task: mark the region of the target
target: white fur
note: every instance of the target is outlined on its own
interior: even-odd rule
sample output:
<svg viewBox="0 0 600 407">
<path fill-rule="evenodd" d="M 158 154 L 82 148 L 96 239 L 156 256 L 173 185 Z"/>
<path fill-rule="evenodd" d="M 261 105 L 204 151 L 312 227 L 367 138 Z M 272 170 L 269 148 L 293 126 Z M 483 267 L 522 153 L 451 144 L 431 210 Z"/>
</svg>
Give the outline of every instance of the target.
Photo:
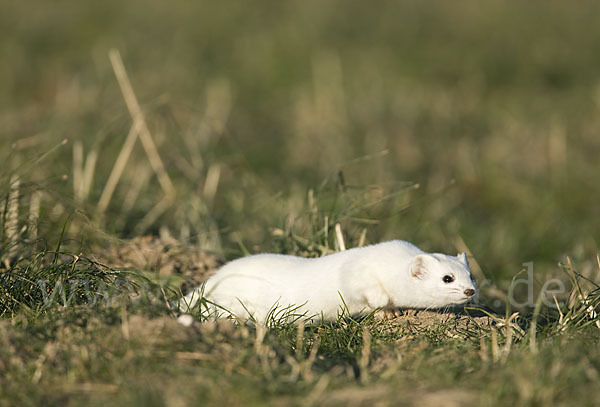
<svg viewBox="0 0 600 407">
<path fill-rule="evenodd" d="M 269 313 L 289 307 L 297 308 L 293 313 L 304 314 L 305 319 L 335 319 L 341 314 L 345 304 L 350 315 L 363 314 L 379 308 L 439 308 L 464 303 L 471 297 L 464 291 L 468 289 L 476 290 L 464 252 L 455 257 L 442 254 L 428 254 L 408 242 L 395 240 L 361 248 L 356 248 L 318 258 L 311 259 L 275 254 L 259 254 L 235 260 L 225 265 L 203 285 L 198 287 L 180 301 L 180 309 L 187 311 L 194 306 L 201 295 L 219 307 L 209 305 L 209 309 L 216 316 L 233 316 L 244 319 L 251 315 L 257 322 L 264 323 L 269 317 Z M 442 278 L 447 275 L 455 277 L 453 282 L 445 283 Z"/>
</svg>

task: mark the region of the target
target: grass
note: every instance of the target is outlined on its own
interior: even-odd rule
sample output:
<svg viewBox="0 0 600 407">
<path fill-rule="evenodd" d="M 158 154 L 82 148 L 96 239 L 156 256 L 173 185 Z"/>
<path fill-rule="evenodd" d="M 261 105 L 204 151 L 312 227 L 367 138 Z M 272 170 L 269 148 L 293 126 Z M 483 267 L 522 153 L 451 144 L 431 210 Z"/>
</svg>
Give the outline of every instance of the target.
<svg viewBox="0 0 600 407">
<path fill-rule="evenodd" d="M 368 318 L 360 320 L 347 319 L 316 326 L 296 325 L 275 321 L 267 328 L 235 325 L 229 320 L 197 322 L 187 329 L 177 323 L 164 303 L 158 300 L 143 302 L 122 295 L 108 304 L 44 304 L 44 312 L 34 314 L 22 310 L 0 324 L 3 343 L 0 359 L 3 369 L 3 404 L 16 403 L 54 405 L 102 404 L 108 402 L 119 404 L 224 403 L 235 405 L 274 404 L 308 405 L 317 404 L 397 404 L 399 396 L 406 405 L 437 405 L 436 400 L 473 405 L 482 403 L 486 405 L 568 403 L 596 404 L 598 395 L 590 389 L 596 381 L 598 328 L 593 324 L 579 324 L 574 321 L 592 321 L 581 307 L 574 307 L 572 322 L 564 323 L 552 318 L 539 328 L 535 339 L 531 339 L 531 331 L 502 326 L 500 317 L 494 326 L 472 324 L 466 328 L 457 326 L 451 319 L 423 327 Z M 531 317 L 520 321 L 526 328 L 531 326 Z"/>
<path fill-rule="evenodd" d="M 285 405 L 598 405 L 600 266 L 598 261 L 599 191 L 597 183 L 600 30 L 596 23 L 598 4 L 588 1 L 573 7 L 557 0 L 528 2 L 410 2 L 367 4 L 330 1 L 316 3 L 261 1 L 252 5 L 145 1 L 86 3 L 62 0 L 50 8 L 40 1 L 0 5 L 0 133 L 0 405 L 87 405 L 91 404 L 144 405 Z M 409 240 L 428 251 L 468 253 L 489 317 L 444 318 L 428 325 L 407 317 L 386 321 L 369 318 L 302 327 L 275 320 L 267 329 L 206 321 L 198 314 L 192 327 L 179 326 L 169 305 L 196 257 L 185 254 L 188 249 L 226 260 L 261 251 L 313 256 L 394 238 Z M 158 236 L 157 253 L 182 248 L 170 265 L 174 275 L 164 275 L 165 265 L 121 267 L 112 249 L 147 234 Z M 553 308 L 555 284 L 565 284 Z"/>
</svg>

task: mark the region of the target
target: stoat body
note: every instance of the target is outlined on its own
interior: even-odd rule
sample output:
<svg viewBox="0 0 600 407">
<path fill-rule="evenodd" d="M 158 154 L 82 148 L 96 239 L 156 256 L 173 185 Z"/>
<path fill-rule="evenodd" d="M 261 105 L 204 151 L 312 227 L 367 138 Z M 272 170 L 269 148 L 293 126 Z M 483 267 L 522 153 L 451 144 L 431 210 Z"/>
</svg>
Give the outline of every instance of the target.
<svg viewBox="0 0 600 407">
<path fill-rule="evenodd" d="M 466 302 L 477 293 L 465 253 L 454 256 L 425 253 L 413 244 L 403 241 L 395 240 L 374 245 L 351 249 L 319 258 L 303 258 L 294 256 L 273 254 L 259 254 L 238 259 L 228 263 L 202 285 L 195 289 L 180 301 L 180 309 L 185 312 L 192 308 L 201 296 L 206 298 L 205 306 L 217 317 L 232 316 L 242 319 L 251 318 L 260 323 L 264 323 L 271 317 L 278 318 L 288 312 L 308 320 L 335 320 L 344 312 L 354 315 L 367 313 L 380 308 L 409 308 L 422 309 L 441 308 Z"/>
</svg>

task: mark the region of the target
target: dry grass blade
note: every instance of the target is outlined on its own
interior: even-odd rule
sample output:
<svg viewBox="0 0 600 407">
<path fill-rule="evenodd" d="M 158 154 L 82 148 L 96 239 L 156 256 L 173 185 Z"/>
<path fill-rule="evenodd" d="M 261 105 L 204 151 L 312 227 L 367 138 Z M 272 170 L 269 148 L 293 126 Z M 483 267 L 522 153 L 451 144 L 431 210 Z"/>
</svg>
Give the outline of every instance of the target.
<svg viewBox="0 0 600 407">
<path fill-rule="evenodd" d="M 269 363 L 270 347 L 264 343 L 264 340 L 267 332 L 267 328 L 260 324 L 256 326 L 256 336 L 254 344 L 254 349 L 256 353 L 259 358 L 263 371 L 268 379 L 272 379 L 272 372 Z"/>
<path fill-rule="evenodd" d="M 83 144 L 79 141 L 75 141 L 73 144 L 73 189 L 75 199 L 79 202 L 83 201 L 81 195 L 82 195 L 83 174 Z"/>
<path fill-rule="evenodd" d="M 131 128 L 123 146 L 112 169 L 101 196 L 96 209 L 99 214 L 104 213 L 109 204 L 115 189 L 121 177 L 135 143 L 139 129 L 139 123 L 134 123 Z"/>
<path fill-rule="evenodd" d="M 84 163 L 84 155 L 83 144 L 79 141 L 75 141 L 73 145 L 73 187 L 75 200 L 80 203 L 86 200 L 89 195 L 93 179 L 94 172 L 97 160 L 97 150 L 92 150 L 87 156 Z"/>
<path fill-rule="evenodd" d="M 310 406 L 315 405 L 318 400 L 323 394 L 327 388 L 329 384 L 330 379 L 327 374 L 323 374 L 319 379 L 312 390 L 308 395 L 301 405 L 306 406 Z"/>
<path fill-rule="evenodd" d="M 93 181 L 98 155 L 97 150 L 93 150 L 88 153 L 86 158 L 84 168 L 83 167 L 82 189 L 81 193 L 84 200 L 88 198 L 91 188 Z"/>
<path fill-rule="evenodd" d="M 568 267 L 567 269 L 571 278 L 577 294 L 582 301 L 584 301 L 584 298 L 582 290 L 577 277 L 575 273 L 573 265 L 571 261 L 570 257 L 567 256 L 567 263 Z"/>
<path fill-rule="evenodd" d="M 28 236 L 31 241 L 35 240 L 37 238 L 38 228 L 38 223 L 40 211 L 41 196 L 41 192 L 35 190 L 31 195 L 29 208 L 28 227 Z"/>
<path fill-rule="evenodd" d="M 487 345 L 485 340 L 484 336 L 481 336 L 480 339 L 480 352 L 479 350 L 480 357 L 483 362 L 488 362 L 489 360 Z"/>
<path fill-rule="evenodd" d="M 363 247 L 366 241 L 367 230 L 368 229 L 364 228 L 361 233 L 359 238 L 358 247 Z"/>
<path fill-rule="evenodd" d="M 586 313 L 587 313 L 590 319 L 596 319 L 598 315 L 595 309 L 594 305 L 590 304 L 589 292 L 583 290 L 579 283 L 578 278 L 573 266 L 571 259 L 567 255 L 568 270 L 573 283 L 575 289 L 573 293 L 576 293 L 576 297 L 578 297 L 581 303 L 581 309 Z M 596 320 L 595 322 L 596 326 L 600 328 L 600 321 Z"/>
<path fill-rule="evenodd" d="M 359 364 L 360 368 L 360 377 L 361 383 L 365 384 L 368 380 L 368 366 L 370 357 L 371 349 L 371 335 L 366 325 L 363 329 L 363 346 L 360 360 Z"/>
<path fill-rule="evenodd" d="M 5 225 L 5 230 L 7 242 L 7 246 L 9 247 L 8 256 L 8 260 L 11 261 L 18 249 L 17 243 L 19 238 L 18 218 L 19 206 L 19 197 L 20 179 L 17 175 L 13 175 L 10 180 L 10 189 L 8 197 L 7 206 Z"/>
<path fill-rule="evenodd" d="M 143 113 L 140 107 L 130 82 L 119 52 L 115 49 L 109 50 L 109 57 L 127 106 L 135 125 L 139 131 L 139 136 L 150 163 L 158 178 L 158 180 L 164 192 L 169 199 L 174 199 L 175 193 L 175 189 L 166 171 L 157 149 L 152 138 L 149 130 L 145 121 Z"/>
<path fill-rule="evenodd" d="M 122 334 L 126 341 L 130 341 L 130 333 L 128 315 L 126 307 L 123 305 L 121 308 L 121 328 Z"/>
<path fill-rule="evenodd" d="M 303 348 L 304 334 L 305 323 L 302 319 L 298 324 L 297 329 L 296 344 L 295 355 L 296 353 L 296 358 L 299 358 L 302 353 Z"/>
<path fill-rule="evenodd" d="M 320 335 L 317 335 L 314 340 L 308 358 L 302 363 L 301 373 L 304 378 L 309 381 L 312 380 L 312 374 L 311 369 L 316 360 L 321 341 Z"/>
<path fill-rule="evenodd" d="M 207 207 L 208 206 L 212 205 L 218 187 L 220 176 L 220 166 L 217 164 L 211 165 L 208 169 L 203 189 L 203 196 L 206 202 Z"/>
<path fill-rule="evenodd" d="M 336 237 L 340 251 L 345 251 L 346 249 L 343 235 L 340 223 L 336 223 L 335 227 Z"/>
<path fill-rule="evenodd" d="M 491 329 L 491 345 L 492 359 L 495 364 L 499 359 L 499 355 L 500 355 L 497 336 L 497 332 L 495 329 Z"/>
</svg>

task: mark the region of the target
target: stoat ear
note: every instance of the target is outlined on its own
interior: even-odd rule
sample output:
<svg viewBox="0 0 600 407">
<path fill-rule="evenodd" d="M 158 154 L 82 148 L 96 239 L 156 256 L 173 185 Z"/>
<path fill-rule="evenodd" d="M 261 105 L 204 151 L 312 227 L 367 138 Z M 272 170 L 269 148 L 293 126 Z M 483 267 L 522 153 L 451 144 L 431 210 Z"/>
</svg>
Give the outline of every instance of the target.
<svg viewBox="0 0 600 407">
<path fill-rule="evenodd" d="M 467 253 L 462 252 L 464 253 L 459 253 L 457 256 L 458 260 L 460 261 L 467 266 L 469 265 L 468 260 L 466 254 Z"/>
<path fill-rule="evenodd" d="M 413 260 L 410 267 L 410 275 L 415 278 L 421 279 L 425 277 L 427 273 L 426 264 L 426 255 L 417 255 Z"/>
</svg>

